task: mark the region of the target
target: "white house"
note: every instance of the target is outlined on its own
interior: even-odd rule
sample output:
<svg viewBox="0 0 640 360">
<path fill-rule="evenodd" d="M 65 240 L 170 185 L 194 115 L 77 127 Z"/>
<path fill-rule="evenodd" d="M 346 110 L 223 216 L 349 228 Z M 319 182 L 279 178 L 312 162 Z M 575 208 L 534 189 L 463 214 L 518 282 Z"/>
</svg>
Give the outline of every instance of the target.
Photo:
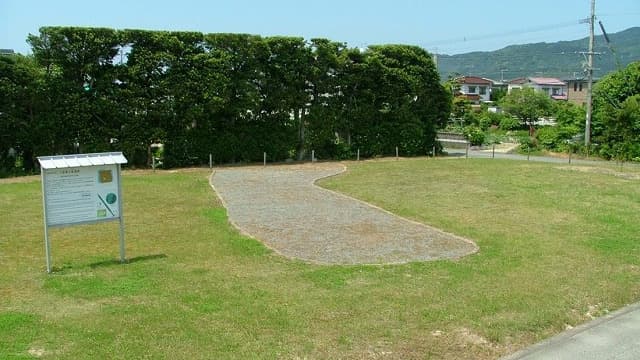
<svg viewBox="0 0 640 360">
<path fill-rule="evenodd" d="M 489 79 L 473 76 L 464 76 L 457 79 L 460 87 L 459 91 L 461 95 L 465 96 L 469 101 L 476 103 L 491 101 L 490 100 L 491 91 L 493 82 Z"/>
<path fill-rule="evenodd" d="M 567 100 L 567 83 L 555 78 L 535 77 L 529 77 L 527 78 L 521 78 L 510 81 L 508 85 L 508 90 L 509 94 L 513 89 L 520 89 L 524 87 L 530 87 L 537 91 L 541 91 L 547 94 L 551 98 L 555 100 Z"/>
</svg>

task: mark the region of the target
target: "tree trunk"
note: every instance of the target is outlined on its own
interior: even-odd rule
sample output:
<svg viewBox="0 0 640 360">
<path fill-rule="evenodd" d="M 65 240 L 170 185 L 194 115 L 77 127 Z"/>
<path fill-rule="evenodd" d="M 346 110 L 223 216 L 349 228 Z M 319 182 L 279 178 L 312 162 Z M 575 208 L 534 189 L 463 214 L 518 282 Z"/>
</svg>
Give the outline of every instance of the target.
<svg viewBox="0 0 640 360">
<path fill-rule="evenodd" d="M 305 153 L 305 130 L 304 117 L 302 113 L 305 110 L 298 109 L 294 109 L 294 118 L 298 125 L 298 139 L 297 160 L 301 161 L 304 159 Z"/>
</svg>

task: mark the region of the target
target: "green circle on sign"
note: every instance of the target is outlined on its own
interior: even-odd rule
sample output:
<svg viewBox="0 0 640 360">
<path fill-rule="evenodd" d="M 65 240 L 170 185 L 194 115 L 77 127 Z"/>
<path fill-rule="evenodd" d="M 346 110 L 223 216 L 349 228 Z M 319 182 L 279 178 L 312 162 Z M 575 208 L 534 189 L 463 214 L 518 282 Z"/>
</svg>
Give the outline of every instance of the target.
<svg viewBox="0 0 640 360">
<path fill-rule="evenodd" d="M 117 196 L 113 193 L 108 193 L 106 197 L 106 201 L 108 204 L 112 204 L 116 202 L 117 198 Z"/>
</svg>

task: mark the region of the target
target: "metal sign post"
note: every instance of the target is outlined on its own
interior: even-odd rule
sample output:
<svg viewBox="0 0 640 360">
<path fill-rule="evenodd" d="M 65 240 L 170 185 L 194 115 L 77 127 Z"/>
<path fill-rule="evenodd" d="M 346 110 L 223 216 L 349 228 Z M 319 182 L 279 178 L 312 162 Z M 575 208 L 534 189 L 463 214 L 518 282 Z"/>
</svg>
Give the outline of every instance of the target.
<svg viewBox="0 0 640 360">
<path fill-rule="evenodd" d="M 125 250 L 125 243 L 124 226 L 123 207 L 123 203 L 122 190 L 121 186 L 118 186 L 118 196 L 120 200 L 118 204 L 119 204 L 119 223 L 120 253 L 120 263 L 126 263 Z M 120 163 L 117 166 L 117 172 L 118 182 L 120 185 L 121 168 Z"/>
</svg>

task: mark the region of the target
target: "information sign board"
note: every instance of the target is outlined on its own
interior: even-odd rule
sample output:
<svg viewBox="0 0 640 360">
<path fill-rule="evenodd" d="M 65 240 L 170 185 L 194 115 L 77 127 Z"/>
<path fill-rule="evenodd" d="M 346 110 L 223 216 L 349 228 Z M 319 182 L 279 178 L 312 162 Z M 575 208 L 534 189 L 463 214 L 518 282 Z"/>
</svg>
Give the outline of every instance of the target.
<svg viewBox="0 0 640 360">
<path fill-rule="evenodd" d="M 102 221 L 117 220 L 120 216 L 118 191 L 119 185 L 119 179 L 117 175 L 119 164 L 70 168 L 44 169 L 44 198 L 47 223 L 49 227 Z"/>
<path fill-rule="evenodd" d="M 84 154 L 38 157 L 41 169 L 45 234 L 45 245 L 47 272 L 51 272 L 51 255 L 48 228 L 55 227 L 82 224 L 95 223 L 114 220 L 120 220 L 120 252 L 121 262 L 125 261 L 124 226 L 122 211 L 122 194 L 120 184 L 120 165 L 128 163 L 123 153 L 111 153 Z"/>
</svg>

